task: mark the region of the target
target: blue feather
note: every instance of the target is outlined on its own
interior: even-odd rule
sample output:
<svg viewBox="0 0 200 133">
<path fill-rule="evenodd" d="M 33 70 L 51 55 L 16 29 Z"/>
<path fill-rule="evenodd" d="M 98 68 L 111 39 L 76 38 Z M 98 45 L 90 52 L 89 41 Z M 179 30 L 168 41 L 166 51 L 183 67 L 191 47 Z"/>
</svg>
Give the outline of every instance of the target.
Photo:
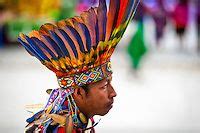
<svg viewBox="0 0 200 133">
<path fill-rule="evenodd" d="M 54 59 L 56 59 L 56 56 L 45 44 L 37 38 L 35 37 L 31 38 L 36 42 L 37 42 L 37 44 L 44 48 L 52 57 Z"/>
<path fill-rule="evenodd" d="M 38 112 L 31 117 L 26 120 L 27 123 L 31 123 L 36 120 L 37 120 L 40 115 L 45 111 L 43 110 L 42 110 Z"/>
<path fill-rule="evenodd" d="M 62 52 L 65 56 L 69 57 L 69 53 L 66 47 L 65 46 L 64 42 L 62 40 L 55 32 L 51 31 L 49 31 L 50 35 L 54 38 L 52 39 L 55 39 L 56 42 Z"/>
<path fill-rule="evenodd" d="M 75 46 L 72 40 L 64 30 L 60 29 L 58 29 L 63 36 L 66 40 L 72 49 L 73 52 L 75 57 L 78 58 L 78 54 Z"/>
<path fill-rule="evenodd" d="M 47 35 L 43 35 L 43 36 L 48 42 L 52 47 L 58 55 L 58 58 L 63 57 L 65 56 L 63 55 L 62 52 L 53 39 L 52 39 L 48 36 Z"/>
<path fill-rule="evenodd" d="M 79 34 L 74 28 L 70 26 L 66 26 L 72 33 L 76 39 L 80 47 L 81 52 L 85 53 L 84 52 L 86 51 L 84 47 L 83 42 Z"/>
<path fill-rule="evenodd" d="M 24 45 L 24 47 L 30 54 L 34 56 L 41 61 L 43 61 L 43 59 L 39 56 L 38 55 L 28 44 L 21 40 L 21 38 L 18 38 L 18 40 L 21 44 L 23 47 Z"/>
<path fill-rule="evenodd" d="M 88 51 L 90 52 L 91 48 L 91 37 L 88 29 L 85 24 L 81 23 L 79 23 L 81 27 L 84 32 L 84 33 L 86 40 L 86 46 Z"/>
<path fill-rule="evenodd" d="M 44 60 L 51 61 L 49 59 L 43 52 L 36 44 L 32 39 L 27 36 L 25 36 L 25 38 L 28 42 L 30 44 L 31 48 L 35 50 L 36 54 L 37 52 L 39 56 Z"/>
</svg>

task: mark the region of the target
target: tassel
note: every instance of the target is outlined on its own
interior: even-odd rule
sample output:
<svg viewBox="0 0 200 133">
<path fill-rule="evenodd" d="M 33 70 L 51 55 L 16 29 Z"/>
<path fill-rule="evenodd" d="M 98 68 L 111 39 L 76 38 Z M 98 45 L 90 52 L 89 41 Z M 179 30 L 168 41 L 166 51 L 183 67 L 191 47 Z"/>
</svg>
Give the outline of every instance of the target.
<svg viewBox="0 0 200 133">
<path fill-rule="evenodd" d="M 87 123 L 87 119 L 86 118 L 83 114 L 84 113 L 79 113 L 80 120 L 85 124 Z"/>
<path fill-rule="evenodd" d="M 66 121 L 66 133 L 72 133 L 73 129 L 73 122 L 72 117 L 73 116 L 69 115 L 67 120 Z"/>
</svg>

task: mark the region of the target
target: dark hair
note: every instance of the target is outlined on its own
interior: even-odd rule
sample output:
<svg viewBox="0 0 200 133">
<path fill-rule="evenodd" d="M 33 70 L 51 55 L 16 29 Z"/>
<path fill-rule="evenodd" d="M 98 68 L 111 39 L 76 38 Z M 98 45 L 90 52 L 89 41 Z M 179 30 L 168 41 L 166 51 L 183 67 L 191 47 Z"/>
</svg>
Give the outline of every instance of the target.
<svg viewBox="0 0 200 133">
<path fill-rule="evenodd" d="M 184 4 L 188 4 L 188 0 L 180 0 L 179 2 Z"/>
<path fill-rule="evenodd" d="M 89 88 L 87 84 L 86 84 L 82 86 L 81 86 L 84 90 L 86 93 L 87 95 L 89 91 Z"/>
</svg>

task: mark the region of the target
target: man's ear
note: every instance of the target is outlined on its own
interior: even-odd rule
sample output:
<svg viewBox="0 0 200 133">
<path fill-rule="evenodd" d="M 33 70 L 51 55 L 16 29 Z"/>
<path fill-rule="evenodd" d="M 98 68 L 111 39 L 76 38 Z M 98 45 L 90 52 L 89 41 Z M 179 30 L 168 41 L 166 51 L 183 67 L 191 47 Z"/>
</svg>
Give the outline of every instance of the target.
<svg viewBox="0 0 200 133">
<path fill-rule="evenodd" d="M 82 100 L 86 97 L 86 93 L 84 89 L 81 87 L 77 87 L 79 88 L 74 89 L 74 91 L 73 95 L 77 98 L 81 100 Z"/>
</svg>

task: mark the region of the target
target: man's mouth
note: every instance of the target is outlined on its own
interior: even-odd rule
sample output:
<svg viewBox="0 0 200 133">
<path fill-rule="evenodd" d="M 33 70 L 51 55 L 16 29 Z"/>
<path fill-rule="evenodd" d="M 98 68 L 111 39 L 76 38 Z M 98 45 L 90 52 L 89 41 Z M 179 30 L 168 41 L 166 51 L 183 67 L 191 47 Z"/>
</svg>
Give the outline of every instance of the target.
<svg viewBox="0 0 200 133">
<path fill-rule="evenodd" d="M 110 101 L 108 105 L 109 105 L 109 108 L 112 108 L 114 101 L 112 101 L 114 100 Z"/>
</svg>

